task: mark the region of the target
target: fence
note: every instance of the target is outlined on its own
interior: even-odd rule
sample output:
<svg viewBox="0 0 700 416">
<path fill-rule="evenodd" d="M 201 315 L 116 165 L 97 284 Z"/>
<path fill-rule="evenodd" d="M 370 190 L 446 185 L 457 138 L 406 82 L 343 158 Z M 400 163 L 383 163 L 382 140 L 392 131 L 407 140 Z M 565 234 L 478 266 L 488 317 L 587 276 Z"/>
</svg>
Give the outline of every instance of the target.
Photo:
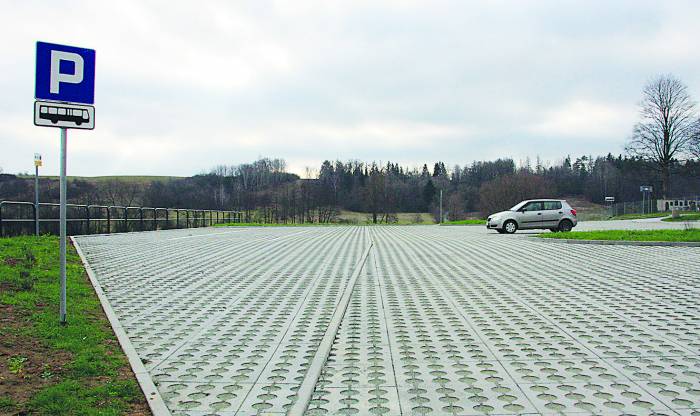
<svg viewBox="0 0 700 416">
<path fill-rule="evenodd" d="M 112 206 L 67 204 L 67 235 L 113 233 L 118 232 L 141 231 L 178 228 L 194 228 L 229 222 L 241 222 L 241 212 L 237 211 L 203 210 L 164 208 Z M 33 202 L 0 201 L 0 236 L 12 236 L 26 234 L 34 234 L 37 227 L 40 234 L 59 234 L 59 204 L 51 203 L 40 203 L 37 207 Z"/>
<path fill-rule="evenodd" d="M 610 208 L 610 216 L 617 216 L 631 214 L 649 214 L 657 212 L 657 205 L 656 200 L 651 199 L 646 201 L 638 201 L 624 202 L 613 204 Z"/>
</svg>

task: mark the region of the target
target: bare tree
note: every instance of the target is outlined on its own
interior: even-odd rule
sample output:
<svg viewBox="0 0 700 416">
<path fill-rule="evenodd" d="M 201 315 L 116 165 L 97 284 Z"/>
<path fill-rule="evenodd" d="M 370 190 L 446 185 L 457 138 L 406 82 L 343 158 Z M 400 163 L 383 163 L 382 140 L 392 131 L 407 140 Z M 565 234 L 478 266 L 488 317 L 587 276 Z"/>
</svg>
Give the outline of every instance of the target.
<svg viewBox="0 0 700 416">
<path fill-rule="evenodd" d="M 102 200 L 110 205 L 121 206 L 130 206 L 134 205 L 143 191 L 143 187 L 141 184 L 125 180 L 115 179 L 107 180 L 101 187 Z"/>
<path fill-rule="evenodd" d="M 514 174 L 502 176 L 485 183 L 480 188 L 480 210 L 482 215 L 486 216 L 492 213 L 505 210 L 519 202 L 524 200 L 545 197 L 552 188 L 551 183 L 541 176 L 522 172 Z"/>
<path fill-rule="evenodd" d="M 632 137 L 625 148 L 629 154 L 640 157 L 652 163 L 661 174 L 662 178 L 662 191 L 664 197 L 670 197 L 670 178 L 671 168 L 674 160 L 688 153 L 692 140 L 696 124 L 695 103 L 691 98 L 684 83 L 672 75 L 663 75 L 648 83 L 643 90 L 643 98 L 640 104 L 640 113 L 642 121 L 635 125 Z"/>
<path fill-rule="evenodd" d="M 225 184 L 227 176 L 231 176 L 229 167 L 225 165 L 218 165 L 211 170 L 211 174 L 215 176 L 217 180 L 217 189 L 214 190 L 214 197 L 216 201 L 218 209 L 223 209 L 228 199 L 228 196 L 225 189 Z"/>
<path fill-rule="evenodd" d="M 693 136 L 691 141 L 690 150 L 691 155 L 695 158 L 700 159 L 700 120 L 699 118 L 695 124 Z"/>
</svg>

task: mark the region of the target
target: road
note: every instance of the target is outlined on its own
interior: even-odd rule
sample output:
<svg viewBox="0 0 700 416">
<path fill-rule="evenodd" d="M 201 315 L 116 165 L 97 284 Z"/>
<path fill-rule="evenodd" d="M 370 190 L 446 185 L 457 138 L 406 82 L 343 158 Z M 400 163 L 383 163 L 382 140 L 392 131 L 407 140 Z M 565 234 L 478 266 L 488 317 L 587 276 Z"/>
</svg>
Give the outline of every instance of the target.
<svg viewBox="0 0 700 416">
<path fill-rule="evenodd" d="M 309 415 L 333 414 L 350 415 L 615 414 L 700 415 L 700 248 L 572 245 L 548 244 L 523 235 L 506 236 L 488 232 L 482 227 L 384 226 L 380 227 L 327 227 L 213 228 L 77 237 L 78 243 L 118 319 L 172 414 L 206 415 L 292 414 L 301 407 Z"/>
</svg>

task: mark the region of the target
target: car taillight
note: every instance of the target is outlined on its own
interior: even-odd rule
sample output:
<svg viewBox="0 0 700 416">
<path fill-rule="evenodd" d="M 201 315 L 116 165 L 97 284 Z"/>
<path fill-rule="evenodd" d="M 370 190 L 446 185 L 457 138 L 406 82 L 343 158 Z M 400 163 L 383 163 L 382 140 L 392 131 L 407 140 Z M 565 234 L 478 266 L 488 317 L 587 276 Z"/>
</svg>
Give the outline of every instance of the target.
<svg viewBox="0 0 700 416">
<path fill-rule="evenodd" d="M 576 209 L 571 209 L 571 213 L 574 217 L 575 215 L 576 217 L 577 213 Z"/>
</svg>

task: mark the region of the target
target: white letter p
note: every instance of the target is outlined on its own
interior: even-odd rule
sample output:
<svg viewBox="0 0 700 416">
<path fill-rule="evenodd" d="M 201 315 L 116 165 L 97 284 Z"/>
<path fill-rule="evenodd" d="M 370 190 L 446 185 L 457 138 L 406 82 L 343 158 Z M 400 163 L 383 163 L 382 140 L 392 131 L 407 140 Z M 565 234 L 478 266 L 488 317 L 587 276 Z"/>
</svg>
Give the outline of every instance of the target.
<svg viewBox="0 0 700 416">
<path fill-rule="evenodd" d="M 83 77 L 83 73 L 84 63 L 83 59 L 79 54 L 68 52 L 52 50 L 51 55 L 50 82 L 50 93 L 55 94 L 59 93 L 59 87 L 61 82 L 76 84 L 82 83 Z M 74 62 L 74 74 L 65 74 L 60 72 L 60 61 L 70 61 Z"/>
</svg>

